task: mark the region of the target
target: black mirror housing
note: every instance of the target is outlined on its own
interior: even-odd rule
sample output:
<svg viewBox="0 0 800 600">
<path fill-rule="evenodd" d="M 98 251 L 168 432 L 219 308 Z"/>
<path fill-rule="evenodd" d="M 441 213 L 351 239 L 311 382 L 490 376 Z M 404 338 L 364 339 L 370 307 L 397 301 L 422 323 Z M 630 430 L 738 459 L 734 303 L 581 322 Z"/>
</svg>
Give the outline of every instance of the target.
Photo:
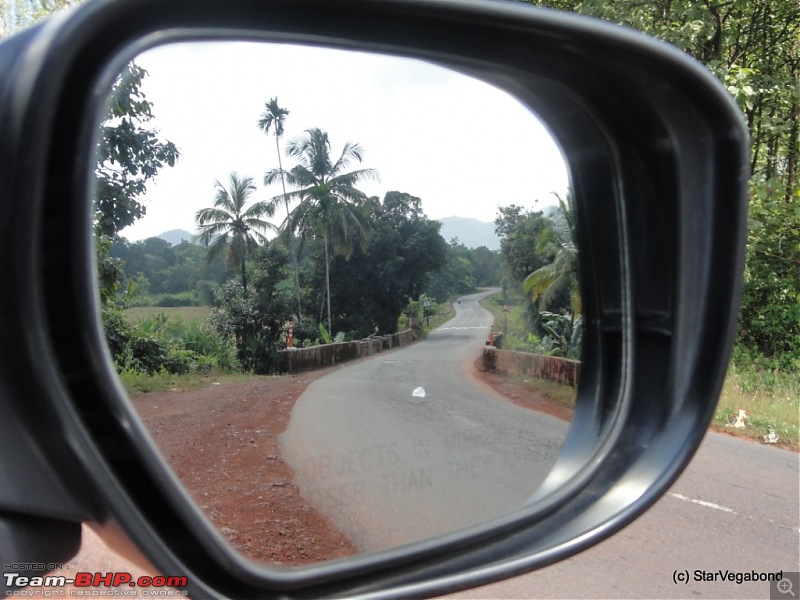
<svg viewBox="0 0 800 600">
<path fill-rule="evenodd" d="M 0 554 L 11 559 L 64 560 L 78 550 L 81 521 L 119 527 L 162 572 L 187 574 L 190 595 L 219 597 L 426 596 L 486 583 L 553 563 L 601 541 L 637 517 L 660 497 L 688 464 L 712 418 L 732 347 L 744 261 L 748 167 L 747 131 L 734 101 L 708 71 L 670 46 L 601 22 L 519 5 L 473 1 L 365 0 L 121 0 L 91 3 L 52 18 L 0 44 L 0 253 L 6 292 L 0 296 L 0 445 Z M 289 571 L 274 571 L 246 561 L 227 548 L 177 484 L 133 412 L 115 376 L 99 320 L 90 211 L 96 127 L 102 103 L 117 71 L 135 54 L 154 44 L 191 39 L 244 39 L 298 43 L 415 57 L 473 75 L 511 93 L 540 114 L 564 149 L 579 205 L 578 225 L 586 324 L 582 378 L 572 427 L 554 470 L 534 497 L 516 513 L 469 530 L 395 550 Z"/>
</svg>

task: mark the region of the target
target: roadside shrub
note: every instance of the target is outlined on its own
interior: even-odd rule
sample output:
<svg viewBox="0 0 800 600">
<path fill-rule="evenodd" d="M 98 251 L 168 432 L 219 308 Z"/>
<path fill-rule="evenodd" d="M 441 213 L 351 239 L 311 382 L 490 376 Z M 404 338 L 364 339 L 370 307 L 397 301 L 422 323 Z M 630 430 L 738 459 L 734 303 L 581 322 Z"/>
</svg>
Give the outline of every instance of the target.
<svg viewBox="0 0 800 600">
<path fill-rule="evenodd" d="M 299 347 L 307 347 L 317 345 L 321 343 L 320 338 L 320 333 L 318 329 L 318 325 L 315 320 L 307 317 L 301 320 L 294 320 L 293 325 L 294 346 Z"/>
<path fill-rule="evenodd" d="M 280 368 L 279 351 L 284 347 L 285 329 L 292 306 L 291 290 L 278 285 L 285 279 L 286 251 L 277 245 L 270 244 L 261 248 L 255 258 L 253 274 L 249 287 L 245 290 L 238 280 L 232 280 L 216 289 L 214 306 L 208 322 L 220 336 L 235 341 L 237 359 L 245 370 L 260 374 L 279 372 Z"/>
<path fill-rule="evenodd" d="M 165 343 L 157 338 L 145 335 L 141 335 L 135 332 L 130 337 L 125 353 L 123 351 L 123 366 L 136 369 L 136 370 L 150 374 L 160 371 L 165 366 L 167 357 L 167 347 Z"/>
<path fill-rule="evenodd" d="M 119 373 L 133 371 L 151 376 L 160 372 L 176 374 L 197 373 L 207 373 L 214 369 L 239 370 L 240 365 L 236 357 L 235 347 L 230 338 L 216 333 L 211 327 L 203 323 L 193 322 L 185 323 L 178 319 L 171 319 L 162 312 L 140 320 L 136 325 L 128 324 L 119 308 L 104 310 L 103 317 L 107 341 Z"/>
<path fill-rule="evenodd" d="M 202 305 L 209 306 L 213 305 L 214 301 L 214 294 L 219 285 L 218 283 L 206 280 L 199 280 L 196 287 L 198 297 Z"/>
<path fill-rule="evenodd" d="M 128 344 L 131 334 L 132 327 L 126 320 L 121 309 L 118 307 L 109 305 L 102 308 L 102 320 L 107 343 L 110 351 L 115 361 L 122 355 Z"/>
<path fill-rule="evenodd" d="M 181 292 L 169 294 L 171 293 L 160 294 L 153 305 L 163 307 L 176 307 L 199 306 L 202 304 L 196 294 L 189 292 Z"/>
<path fill-rule="evenodd" d="M 165 359 L 162 366 L 170 373 L 177 374 L 184 374 L 198 371 L 198 356 L 194 351 L 178 348 L 170 348 L 167 352 Z"/>
</svg>

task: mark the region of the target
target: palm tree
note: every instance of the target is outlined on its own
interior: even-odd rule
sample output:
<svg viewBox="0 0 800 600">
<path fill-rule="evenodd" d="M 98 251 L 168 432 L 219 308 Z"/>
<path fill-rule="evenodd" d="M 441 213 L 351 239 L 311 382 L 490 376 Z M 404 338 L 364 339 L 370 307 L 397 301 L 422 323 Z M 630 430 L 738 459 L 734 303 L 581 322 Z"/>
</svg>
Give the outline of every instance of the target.
<svg viewBox="0 0 800 600">
<path fill-rule="evenodd" d="M 287 109 L 279 107 L 277 97 L 274 97 L 265 103 L 265 109 L 258 122 L 258 127 L 268 136 L 271 128 L 274 132 L 276 143 L 276 150 L 281 174 L 283 171 L 279 142 L 280 138 L 284 133 L 284 122 L 289 113 Z M 281 175 L 281 180 L 285 202 L 286 203 L 287 217 L 289 212 L 289 203 L 286 194 L 285 179 Z"/>
<path fill-rule="evenodd" d="M 559 203 L 558 211 L 550 220 L 550 225 L 538 234 L 536 244 L 536 254 L 543 256 L 552 256 L 551 262 L 528 275 L 523 282 L 524 290 L 530 294 L 534 302 L 539 301 L 540 310 L 545 310 L 565 289 L 569 291 L 572 316 L 572 320 L 582 312 L 582 305 L 578 279 L 579 254 L 575 239 L 575 216 L 574 197 L 568 192 L 566 201 L 557 196 Z"/>
<path fill-rule="evenodd" d="M 280 148 L 280 139 L 284 132 L 284 124 L 286 117 L 290 114 L 289 110 L 279 106 L 277 97 L 273 97 L 267 102 L 265 102 L 265 108 L 258 122 L 258 127 L 268 136 L 271 129 L 274 133 L 276 144 L 276 151 L 278 159 L 284 201 L 288 219 L 289 213 L 289 199 L 286 193 L 286 187 L 282 164 Z M 295 284 L 295 292 L 297 303 L 298 318 L 302 319 L 302 310 L 300 296 L 299 273 L 298 260 L 297 256 L 293 253 L 293 265 Z M 291 237 L 287 241 L 287 247 L 291 246 Z"/>
<path fill-rule="evenodd" d="M 366 195 L 354 186 L 366 179 L 377 179 L 377 172 L 373 169 L 363 169 L 347 172 L 348 167 L 355 161 L 359 163 L 363 160 L 363 150 L 359 145 L 351 142 L 346 143 L 338 159 L 332 161 L 330 140 L 327 133 L 318 128 L 306 130 L 306 136 L 288 142 L 286 154 L 299 162 L 288 172 L 279 169 L 266 172 L 264 179 L 265 184 L 270 184 L 280 177 L 296 189 L 281 197 L 273 198 L 272 202 L 298 200 L 298 204 L 289 214 L 282 228 L 285 235 L 297 234 L 301 239 L 313 235 L 322 239 L 325 253 L 325 278 L 328 331 L 332 333 L 330 291 L 330 252 L 341 254 L 348 257 L 353 253 L 353 241 L 364 247 L 369 229 L 368 220 L 360 205 L 366 200 Z"/>
<path fill-rule="evenodd" d="M 207 261 L 211 262 L 221 251 L 226 250 L 228 263 L 233 268 L 240 268 L 243 288 L 246 289 L 246 257 L 254 251 L 259 245 L 268 242 L 264 232 L 277 229 L 263 218 L 274 215 L 273 203 L 262 201 L 254 203 L 246 208 L 247 201 L 256 188 L 251 177 L 240 177 L 235 171 L 229 175 L 229 184 L 228 189 L 218 181 L 214 182 L 216 193 L 213 206 L 197 211 L 195 218 L 197 223 L 199 240 L 205 244 L 208 249 Z"/>
</svg>

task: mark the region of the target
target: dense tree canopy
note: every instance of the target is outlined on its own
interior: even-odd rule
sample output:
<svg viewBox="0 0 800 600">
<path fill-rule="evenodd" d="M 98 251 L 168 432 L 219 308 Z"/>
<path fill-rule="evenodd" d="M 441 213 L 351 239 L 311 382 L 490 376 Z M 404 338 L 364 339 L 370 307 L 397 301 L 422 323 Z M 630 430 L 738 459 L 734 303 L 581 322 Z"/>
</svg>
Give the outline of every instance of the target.
<svg viewBox="0 0 800 600">
<path fill-rule="evenodd" d="M 565 199 L 559 198 L 559 207 L 549 219 L 548 224 L 536 237 L 536 255 L 548 261 L 546 264 L 529 274 L 523 281 L 523 286 L 534 302 L 538 301 L 540 310 L 549 310 L 564 294 L 569 294 L 571 317 L 579 316 L 582 312 L 581 295 L 579 285 L 579 251 L 576 243 L 574 198 L 570 192 Z"/>
<path fill-rule="evenodd" d="M 507 279 L 511 282 L 520 283 L 531 273 L 544 266 L 545 260 L 536 254 L 535 250 L 538 236 L 547 227 L 547 221 L 541 211 L 531 211 L 517 205 L 512 205 L 505 207 L 498 207 L 499 213 L 495 220 L 496 232 L 501 239 L 501 253 L 507 273 Z"/>
<path fill-rule="evenodd" d="M 187 241 L 172 245 L 159 238 L 150 238 L 132 243 L 119 237 L 114 240 L 109 252 L 109 257 L 122 261 L 122 289 L 129 289 L 128 281 L 134 283 L 127 301 L 134 304 L 153 304 L 161 306 L 180 305 L 210 305 L 212 301 L 211 290 L 235 274 L 226 264 L 222 255 L 208 263 L 207 251 L 203 246 Z"/>
<path fill-rule="evenodd" d="M 800 185 L 798 181 L 800 106 L 800 6 L 796 0 L 731 0 L 720 2 L 705 0 L 656 0 L 645 2 L 626 0 L 527 0 L 531 3 L 601 18 L 636 29 L 672 43 L 706 65 L 726 86 L 744 113 L 751 136 L 750 220 L 745 288 L 739 324 L 740 340 L 748 347 L 774 360 L 779 367 L 800 368 Z"/>
<path fill-rule="evenodd" d="M 398 317 L 409 301 L 426 292 L 431 275 L 442 267 L 445 261 L 446 244 L 439 233 L 441 223 L 428 219 L 422 212 L 420 199 L 409 194 L 393 191 L 386 194 L 382 202 L 377 198 L 370 198 L 364 206 L 371 226 L 370 240 L 366 249 L 356 246 L 349 260 L 339 255 L 331 264 L 330 274 L 335 328 L 353 337 L 361 337 L 376 333 L 391 333 L 396 330 Z"/>
<path fill-rule="evenodd" d="M 140 88 L 147 72 L 131 62 L 118 78 L 110 96 L 107 119 L 102 125 L 98 151 L 97 182 L 95 209 L 96 230 L 99 234 L 112 237 L 145 214 L 146 208 L 143 202 L 147 184 L 164 165 L 173 166 L 180 155 L 173 142 L 159 140 L 157 131 L 146 128 L 146 123 L 153 118 L 152 103 L 147 100 Z"/>
<path fill-rule="evenodd" d="M 285 248 L 274 241 L 260 247 L 253 255 L 253 275 L 250 288 L 246 289 L 235 279 L 217 289 L 215 306 L 209 319 L 213 328 L 224 336 L 231 336 L 235 339 L 238 359 L 245 369 L 257 373 L 275 372 L 279 367 L 276 353 L 283 348 L 281 337 L 284 333 L 284 326 L 291 313 L 291 298 L 289 293 L 281 288 L 281 282 L 286 278 L 287 256 Z"/>
<path fill-rule="evenodd" d="M 348 170 L 353 163 L 362 163 L 363 150 L 357 143 L 347 142 L 338 157 L 333 156 L 328 133 L 318 128 L 307 129 L 305 136 L 290 141 L 286 150 L 287 155 L 298 162 L 287 172 L 280 168 L 266 172 L 263 182 L 268 185 L 279 180 L 289 185 L 293 190 L 273 199 L 273 204 L 294 202 L 298 203 L 288 216 L 283 226 L 284 234 L 296 236 L 302 240 L 314 237 L 322 240 L 326 272 L 325 279 L 328 330 L 332 330 L 330 280 L 329 272 L 331 254 L 340 254 L 348 258 L 356 247 L 365 248 L 370 225 L 362 206 L 367 196 L 356 187 L 364 180 L 377 178 L 377 172 L 373 169 Z"/>
<path fill-rule="evenodd" d="M 16 31 L 32 24 L 44 17 L 57 11 L 79 4 L 83 0 L 0 0 L 0 38 L 10 35 Z"/>
</svg>

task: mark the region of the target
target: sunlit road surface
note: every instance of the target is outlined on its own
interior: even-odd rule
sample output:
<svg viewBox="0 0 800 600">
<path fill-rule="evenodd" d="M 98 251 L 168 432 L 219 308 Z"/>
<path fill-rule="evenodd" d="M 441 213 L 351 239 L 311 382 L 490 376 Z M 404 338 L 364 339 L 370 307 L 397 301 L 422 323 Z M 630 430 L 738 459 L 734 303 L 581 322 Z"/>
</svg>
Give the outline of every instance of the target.
<svg viewBox="0 0 800 600">
<path fill-rule="evenodd" d="M 723 581 L 724 573 L 779 572 L 800 572 L 800 456 L 795 453 L 710 432 L 685 473 L 666 495 L 650 510 L 631 525 L 603 543 L 565 561 L 527 575 L 449 596 L 474 599 L 564 598 L 770 598 L 770 583 Z M 688 583 L 674 582 L 679 572 L 688 573 Z M 800 591 L 794 586 L 794 598 L 800 597 Z M 788 591 L 783 597 L 793 599 Z"/>
<path fill-rule="evenodd" d="M 673 583 L 674 572 L 687 569 L 693 579 L 695 570 L 742 572 L 750 571 L 800 571 L 800 455 L 710 432 L 695 458 L 681 478 L 655 506 L 625 529 L 599 545 L 569 559 L 532 573 L 487 586 L 454 594 L 446 597 L 470 599 L 609 598 L 770 598 L 768 583 L 705 582 Z M 103 546 L 99 539 L 91 535 L 86 537 L 80 554 L 66 566 L 66 571 L 131 571 L 135 575 L 144 574 Z"/>
<path fill-rule="evenodd" d="M 480 356 L 493 318 L 477 303 L 487 292 L 463 298 L 456 306 L 457 316 L 430 334 L 426 340 L 367 360 L 344 365 L 337 371 L 314 382 L 295 404 L 288 429 L 281 437 L 281 455 L 292 468 L 304 497 L 325 515 L 363 551 L 382 550 L 482 523 L 521 507 L 548 474 L 566 434 L 568 423 L 509 403 L 468 375 L 470 363 Z"/>
</svg>

